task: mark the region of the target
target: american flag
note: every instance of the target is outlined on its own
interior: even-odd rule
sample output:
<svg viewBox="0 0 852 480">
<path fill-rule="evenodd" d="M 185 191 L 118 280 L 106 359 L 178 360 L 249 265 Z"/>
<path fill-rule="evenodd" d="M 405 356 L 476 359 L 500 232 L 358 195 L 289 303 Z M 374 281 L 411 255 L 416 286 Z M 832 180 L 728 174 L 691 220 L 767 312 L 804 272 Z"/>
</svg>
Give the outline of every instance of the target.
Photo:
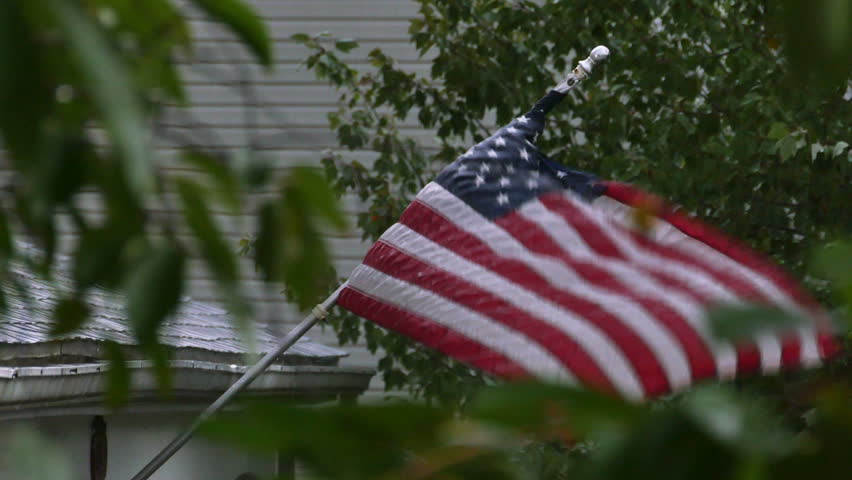
<svg viewBox="0 0 852 480">
<path fill-rule="evenodd" d="M 728 379 L 748 372 L 774 373 L 783 368 L 816 365 L 836 350 L 830 336 L 818 326 L 826 314 L 795 282 L 771 262 L 694 219 L 658 202 L 656 198 L 626 184 L 603 181 L 588 173 L 566 169 L 547 158 L 534 144 L 543 129 L 545 114 L 565 96 L 554 89 L 528 112 L 467 151 L 422 190 L 396 223 L 384 233 L 353 272 L 337 303 L 361 316 L 480 369 L 505 378 L 530 378 L 584 385 L 638 400 L 678 391 L 704 378 Z M 705 313 L 716 303 L 760 302 L 811 318 L 812 322 L 787 333 L 767 332 L 734 346 L 710 335 Z"/>
</svg>

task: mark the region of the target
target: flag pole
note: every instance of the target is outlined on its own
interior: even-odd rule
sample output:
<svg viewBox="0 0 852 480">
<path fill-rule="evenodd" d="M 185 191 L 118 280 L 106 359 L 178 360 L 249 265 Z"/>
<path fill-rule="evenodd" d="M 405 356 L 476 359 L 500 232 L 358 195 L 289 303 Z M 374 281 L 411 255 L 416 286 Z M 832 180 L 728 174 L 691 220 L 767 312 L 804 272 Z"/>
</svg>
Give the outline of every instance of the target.
<svg viewBox="0 0 852 480">
<path fill-rule="evenodd" d="M 323 302 L 314 307 L 311 313 L 306 317 L 284 337 L 275 349 L 265 354 L 260 361 L 247 371 L 215 401 L 203 411 L 187 429 L 173 440 L 133 477 L 132 480 L 146 480 L 154 473 L 185 444 L 189 441 L 199 426 L 221 410 L 231 399 L 243 390 L 272 364 L 276 358 L 285 352 L 303 336 L 312 327 L 327 316 L 327 310 L 333 306 L 346 283 L 345 281 Z"/>
</svg>

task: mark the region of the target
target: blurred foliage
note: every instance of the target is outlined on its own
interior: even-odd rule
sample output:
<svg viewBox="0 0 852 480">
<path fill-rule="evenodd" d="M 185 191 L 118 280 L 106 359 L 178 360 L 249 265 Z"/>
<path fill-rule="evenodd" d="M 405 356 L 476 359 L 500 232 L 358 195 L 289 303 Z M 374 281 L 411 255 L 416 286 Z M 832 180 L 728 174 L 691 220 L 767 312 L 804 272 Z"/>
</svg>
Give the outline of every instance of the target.
<svg viewBox="0 0 852 480">
<path fill-rule="evenodd" d="M 71 468 L 72 463 L 68 453 L 52 442 L 48 436 L 36 429 L 20 426 L 14 426 L 5 431 L 0 439 L 0 469 L 7 480 L 71 480 L 77 478 Z"/>
<path fill-rule="evenodd" d="M 847 0 L 806 1 L 654 0 L 631 2 L 465 0 L 451 2 L 419 0 L 421 14 L 410 22 L 410 40 L 432 62 L 429 75 L 412 74 L 379 49 L 368 52 L 372 68 L 352 68 L 340 56 L 358 46 L 352 41 L 335 39 L 328 33 L 292 36 L 310 50 L 305 65 L 338 89 L 341 107 L 328 117 L 343 149 L 324 158 L 326 173 L 340 194 L 352 192 L 367 203 L 357 222 L 366 240 L 374 240 L 394 222 L 419 189 L 465 149 L 532 105 L 598 43 L 607 45 L 612 53 L 609 65 L 573 92 L 550 116 L 537 146 L 556 161 L 609 178 L 637 184 L 673 200 L 727 232 L 741 238 L 802 277 L 813 247 L 850 232 L 852 210 L 845 207 L 852 195 L 852 149 L 848 148 L 852 108 L 852 8 Z M 406 340 L 338 310 L 330 321 L 344 343 L 365 338 L 370 350 L 385 352 L 379 366 L 389 389 L 406 389 L 431 399 L 461 403 L 483 380 L 478 374 L 420 349 Z M 403 122 L 412 120 L 437 132 L 436 146 L 419 146 L 404 134 Z M 825 281 L 807 276 L 808 285 L 822 300 L 829 301 Z M 348 158 L 347 150 L 372 150 L 376 161 L 366 163 Z"/>
<path fill-rule="evenodd" d="M 313 479 L 458 479 L 462 478 L 543 479 L 755 479 L 849 478 L 852 466 L 847 450 L 852 433 L 848 391 L 835 385 L 820 390 L 815 407 L 810 411 L 811 425 L 800 432 L 778 421 L 770 405 L 726 386 L 703 387 L 664 404 L 638 405 L 587 391 L 537 384 L 516 384 L 482 389 L 473 399 L 465 416 L 459 417 L 446 408 L 416 404 L 373 406 L 338 406 L 307 408 L 279 403 L 247 403 L 239 413 L 221 416 L 201 427 L 205 436 L 259 452 L 278 452 L 296 457 Z"/>
<path fill-rule="evenodd" d="M 209 438 L 260 453 L 276 452 L 297 459 L 312 479 L 416 479 L 619 480 L 627 478 L 734 480 L 848 479 L 852 473 L 852 458 L 847 450 L 852 438 L 852 385 L 846 364 L 843 369 L 824 368 L 811 373 L 789 373 L 786 384 L 777 377 L 743 383 L 706 385 L 651 403 L 637 404 L 599 392 L 537 383 L 518 383 L 481 388 L 469 396 L 461 415 L 452 404 L 433 405 L 405 402 L 375 406 L 336 405 L 310 408 L 278 402 L 246 402 L 238 413 L 222 414 L 203 425 L 200 431 Z M 789 328 L 792 320 L 783 313 L 747 307 L 723 312 L 710 320 L 720 323 L 713 330 L 730 340 L 766 329 Z M 848 244 L 834 244 L 818 253 L 815 273 L 827 266 L 848 262 Z M 835 276 L 828 280 L 846 308 L 852 303 L 845 290 L 852 278 L 852 269 L 828 269 Z M 768 394 L 779 384 L 785 388 L 785 395 Z"/>
<path fill-rule="evenodd" d="M 53 335 L 71 334 L 88 320 L 87 290 L 96 284 L 125 292 L 132 332 L 148 358 L 153 360 L 162 391 L 169 391 L 169 352 L 159 342 L 159 325 L 178 308 L 183 293 L 188 259 L 197 254 L 218 285 L 223 300 L 244 328 L 252 318 L 250 304 L 244 297 L 236 245 L 229 245 L 211 210 L 217 204 L 234 213 L 258 214 L 259 242 L 265 247 L 257 265 L 270 281 L 280 281 L 292 289 L 303 307 L 324 287 L 292 272 L 328 268 L 328 253 L 318 232 L 326 226 L 344 227 L 335 197 L 319 173 L 297 170 L 289 177 L 273 180 L 254 151 L 231 154 L 206 149 L 189 142 L 180 143 L 180 166 L 200 173 L 190 178 L 169 174 L 153 148 L 164 133 L 151 127 L 167 105 L 187 105 L 179 63 L 193 56 L 188 20 L 183 9 L 196 7 L 231 30 L 264 66 L 272 67 L 272 45 L 265 25 L 242 0 L 194 0 L 188 3 L 159 0 L 5 0 L 0 3 L 0 141 L 5 162 L 14 174 L 0 194 L 0 305 L 21 286 L 9 268 L 26 265 L 48 278 L 57 265 L 58 216 L 70 218 L 79 237 L 68 263 L 75 284 L 55 308 Z M 125 357 L 119 345 L 110 344 L 109 405 L 118 406 L 127 398 L 129 370 L 121 366 Z M 261 201 L 256 211 L 248 211 L 244 196 L 274 181 L 280 182 L 276 198 Z M 86 214 L 93 201 L 106 212 L 101 220 Z M 18 239 L 37 245 L 37 250 L 16 248 Z M 184 224 L 194 235 L 189 239 L 176 235 Z M 151 210 L 183 212 L 175 215 L 159 215 Z"/>
</svg>

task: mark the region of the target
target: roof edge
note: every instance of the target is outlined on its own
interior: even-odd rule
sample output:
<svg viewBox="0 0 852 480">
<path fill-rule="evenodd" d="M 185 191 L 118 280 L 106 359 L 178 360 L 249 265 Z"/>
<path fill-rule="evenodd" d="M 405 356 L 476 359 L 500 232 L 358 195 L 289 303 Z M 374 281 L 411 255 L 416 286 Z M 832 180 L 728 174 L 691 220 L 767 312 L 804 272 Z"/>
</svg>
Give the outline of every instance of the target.
<svg viewBox="0 0 852 480">
<path fill-rule="evenodd" d="M 32 362 L 49 362 L 51 358 L 78 357 L 88 357 L 97 360 L 103 360 L 107 358 L 103 340 L 76 338 L 69 338 L 29 343 L 0 343 L 0 363 L 23 359 Z M 245 364 L 248 354 L 242 353 L 216 351 L 199 347 L 165 345 L 174 360 L 235 364 Z M 286 365 L 313 365 L 336 366 L 341 358 L 348 356 L 348 352 L 340 350 L 340 354 L 312 357 L 284 352 L 276 358 L 275 364 Z M 132 360 L 142 360 L 144 354 L 136 345 L 123 345 L 122 347 Z M 255 355 L 264 355 L 270 349 L 265 349 Z M 257 361 L 250 358 L 248 361 Z M 55 365 L 59 362 L 50 362 Z"/>
<path fill-rule="evenodd" d="M 86 363 L 82 364 L 24 367 L 0 367 L 0 418 L 16 418 L 50 416 L 52 412 L 68 412 L 68 408 L 103 408 L 107 385 L 106 376 L 108 365 L 104 363 Z M 217 397 L 235 382 L 249 367 L 240 365 L 186 360 L 174 360 L 170 362 L 172 373 L 172 394 L 166 398 L 158 394 L 158 386 L 151 361 L 127 361 L 131 376 L 130 403 L 136 405 L 174 402 L 178 400 L 204 404 Z M 356 397 L 366 390 L 375 370 L 367 368 L 347 367 L 272 365 L 249 386 L 244 395 L 259 397 L 290 398 L 305 402 L 325 401 L 339 396 Z"/>
</svg>

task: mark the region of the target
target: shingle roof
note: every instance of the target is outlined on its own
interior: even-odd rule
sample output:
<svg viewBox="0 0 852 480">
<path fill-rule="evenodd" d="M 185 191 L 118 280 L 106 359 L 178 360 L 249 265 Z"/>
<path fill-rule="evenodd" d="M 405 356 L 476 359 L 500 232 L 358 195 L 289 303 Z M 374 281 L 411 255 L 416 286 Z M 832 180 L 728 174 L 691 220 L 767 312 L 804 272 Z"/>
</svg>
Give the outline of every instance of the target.
<svg viewBox="0 0 852 480">
<path fill-rule="evenodd" d="M 0 359 L 4 350 L 8 359 L 12 350 L 14 358 L 33 356 L 45 358 L 44 347 L 36 350 L 36 346 L 55 345 L 53 352 L 80 354 L 80 347 L 88 345 L 86 352 L 97 357 L 101 349 L 96 347 L 107 339 L 123 345 L 135 345 L 121 294 L 102 288 L 91 288 L 87 298 L 91 311 L 91 318 L 84 326 L 73 333 L 57 338 L 51 336 L 51 313 L 59 298 L 72 290 L 73 280 L 61 271 L 55 272 L 50 283 L 21 267 L 13 267 L 12 272 L 26 288 L 24 295 L 14 295 L 15 289 L 6 288 L 8 309 L 0 318 Z M 160 331 L 160 342 L 172 348 L 175 358 L 239 363 L 240 356 L 246 352 L 246 347 L 240 339 L 240 334 L 227 312 L 214 306 L 185 299 L 178 312 L 165 322 Z M 277 362 L 288 364 L 316 364 L 335 365 L 340 358 L 347 355 L 345 351 L 315 343 L 303 337 Z M 260 329 L 255 329 L 256 349 L 262 353 L 271 350 L 277 342 L 276 338 Z M 76 343 L 77 349 L 68 347 Z"/>
</svg>

